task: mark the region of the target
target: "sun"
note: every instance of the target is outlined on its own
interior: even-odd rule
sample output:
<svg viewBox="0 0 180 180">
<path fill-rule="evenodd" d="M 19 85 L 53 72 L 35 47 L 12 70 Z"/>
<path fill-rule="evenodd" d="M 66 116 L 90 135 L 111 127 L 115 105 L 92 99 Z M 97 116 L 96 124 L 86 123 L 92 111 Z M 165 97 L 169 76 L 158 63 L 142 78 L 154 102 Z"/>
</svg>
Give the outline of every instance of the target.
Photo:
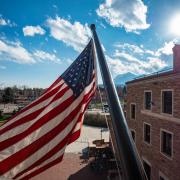
<svg viewBox="0 0 180 180">
<path fill-rule="evenodd" d="M 171 19 L 170 24 L 170 33 L 171 33 L 176 36 L 180 36 L 180 14 L 177 14 Z"/>
</svg>

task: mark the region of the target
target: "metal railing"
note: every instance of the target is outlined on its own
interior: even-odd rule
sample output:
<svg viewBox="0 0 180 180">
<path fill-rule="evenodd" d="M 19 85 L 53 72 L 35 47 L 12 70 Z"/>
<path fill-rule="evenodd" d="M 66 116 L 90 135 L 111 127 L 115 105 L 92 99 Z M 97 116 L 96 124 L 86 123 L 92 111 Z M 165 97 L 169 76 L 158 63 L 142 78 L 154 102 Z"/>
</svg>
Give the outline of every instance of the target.
<svg viewBox="0 0 180 180">
<path fill-rule="evenodd" d="M 159 71 L 147 74 L 145 74 L 138 76 L 132 79 L 135 80 L 148 77 L 153 76 L 158 76 L 162 74 L 167 72 L 167 73 L 173 70 L 172 66 L 171 68 L 167 68 Z"/>
</svg>

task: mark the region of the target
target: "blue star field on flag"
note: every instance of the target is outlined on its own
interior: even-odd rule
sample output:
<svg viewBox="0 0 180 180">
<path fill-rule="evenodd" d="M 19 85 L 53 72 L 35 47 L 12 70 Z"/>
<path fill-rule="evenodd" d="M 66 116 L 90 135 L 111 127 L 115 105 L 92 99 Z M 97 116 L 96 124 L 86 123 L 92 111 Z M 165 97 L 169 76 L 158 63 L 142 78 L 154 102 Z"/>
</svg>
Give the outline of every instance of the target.
<svg viewBox="0 0 180 180">
<path fill-rule="evenodd" d="M 93 59 L 94 59 L 93 47 L 92 49 L 93 44 L 92 40 L 91 40 L 86 47 L 82 52 L 72 64 L 61 76 L 68 85 L 72 89 L 75 96 L 76 97 L 78 97 L 87 85 L 89 85 L 92 80 L 93 76 L 94 63 Z"/>
</svg>

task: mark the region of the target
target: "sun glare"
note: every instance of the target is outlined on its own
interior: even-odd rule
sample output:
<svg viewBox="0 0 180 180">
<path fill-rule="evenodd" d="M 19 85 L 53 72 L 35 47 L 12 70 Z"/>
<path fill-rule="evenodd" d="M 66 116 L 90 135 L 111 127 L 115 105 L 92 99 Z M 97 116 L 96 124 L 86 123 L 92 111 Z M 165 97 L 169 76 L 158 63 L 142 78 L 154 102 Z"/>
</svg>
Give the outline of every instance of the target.
<svg viewBox="0 0 180 180">
<path fill-rule="evenodd" d="M 175 35 L 178 36 L 180 36 L 180 14 L 176 14 L 178 15 L 175 15 L 172 19 L 170 23 L 170 32 Z"/>
</svg>

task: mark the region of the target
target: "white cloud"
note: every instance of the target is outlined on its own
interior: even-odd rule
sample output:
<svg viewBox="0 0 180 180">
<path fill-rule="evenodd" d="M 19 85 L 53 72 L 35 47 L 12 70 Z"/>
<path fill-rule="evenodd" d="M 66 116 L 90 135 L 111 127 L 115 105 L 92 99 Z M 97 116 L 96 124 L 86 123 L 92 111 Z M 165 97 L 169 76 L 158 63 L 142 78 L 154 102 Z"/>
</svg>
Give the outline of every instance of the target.
<svg viewBox="0 0 180 180">
<path fill-rule="evenodd" d="M 44 35 L 46 31 L 38 25 L 39 26 L 25 26 L 23 29 L 24 36 L 34 36 L 35 34 Z"/>
<path fill-rule="evenodd" d="M 145 50 L 145 52 L 146 54 L 155 55 L 155 52 L 151 50 Z"/>
<path fill-rule="evenodd" d="M 172 48 L 174 47 L 174 42 L 175 44 L 176 40 L 172 41 L 166 42 L 165 43 L 163 47 L 158 49 L 155 53 L 156 56 L 159 56 L 163 54 L 166 55 L 170 55 L 174 52 L 172 52 Z"/>
<path fill-rule="evenodd" d="M 101 3 L 99 7 L 96 11 L 99 16 L 105 19 L 108 23 L 114 27 L 124 27 L 127 32 L 134 32 L 138 33 L 138 30 L 141 30 L 149 28 L 150 25 L 146 23 L 147 6 L 140 0 L 106 0 L 102 5 Z"/>
<path fill-rule="evenodd" d="M 142 45 L 139 46 L 131 44 L 126 43 L 122 44 L 118 43 L 114 44 L 116 48 L 112 57 L 107 57 L 110 67 L 114 75 L 121 74 L 129 72 L 139 75 L 141 74 L 145 74 L 155 72 L 160 70 L 166 67 L 171 66 L 171 62 L 169 57 L 172 56 L 172 48 L 174 47 L 174 43 L 177 43 L 177 40 L 172 40 L 174 41 L 165 42 L 163 46 L 156 50 L 151 50 L 147 49 Z"/>
<path fill-rule="evenodd" d="M 106 50 L 103 44 L 101 44 L 101 45 L 103 52 L 106 52 Z"/>
<path fill-rule="evenodd" d="M 23 46 L 18 40 L 17 42 L 4 40 L 0 40 L 0 59 L 1 61 L 6 60 L 15 62 L 21 64 L 33 64 L 39 62 L 49 61 L 60 64 L 61 62 L 61 61 L 57 56 L 57 55 L 53 53 L 49 53 L 41 50 L 30 51 L 23 47 Z"/>
<path fill-rule="evenodd" d="M 159 70 L 166 67 L 167 65 L 164 61 L 158 58 L 154 57 L 147 57 L 148 61 L 148 65 L 152 70 L 152 72 L 155 71 Z"/>
<path fill-rule="evenodd" d="M 61 61 L 55 54 L 51 54 L 41 50 L 36 50 L 33 54 L 37 60 L 43 61 L 41 60 L 47 60 L 57 63 L 61 63 Z"/>
<path fill-rule="evenodd" d="M 145 71 L 141 68 L 139 68 L 139 65 L 135 63 L 125 62 L 124 62 L 118 58 L 114 58 L 107 56 L 106 57 L 107 61 L 113 76 L 114 77 L 118 75 L 119 74 L 124 74 L 128 72 L 130 72 L 136 74 L 143 74 L 144 72 Z"/>
<path fill-rule="evenodd" d="M 6 66 L 4 66 L 0 65 L 0 69 L 4 69 L 2 70 L 6 69 Z"/>
<path fill-rule="evenodd" d="M 100 21 L 100 26 L 104 28 L 105 30 L 106 28 L 106 26 L 101 22 Z"/>
<path fill-rule="evenodd" d="M 57 40 L 59 40 L 66 44 L 68 46 L 69 46 L 73 47 L 76 51 L 80 52 L 84 47 L 87 43 L 90 36 L 90 30 L 87 24 L 83 25 L 79 22 L 75 21 L 77 22 L 72 23 L 67 20 L 60 17 L 56 17 L 55 19 L 49 18 L 47 20 L 47 25 L 50 29 L 51 36 Z"/>
<path fill-rule="evenodd" d="M 163 46 L 156 50 L 153 50 L 145 49 L 143 45 L 139 46 L 131 44 L 125 43 L 123 44 L 119 43 L 115 43 L 114 46 L 118 49 L 115 51 L 119 52 L 119 50 L 125 52 L 129 52 L 133 54 L 139 54 L 146 55 L 144 54 L 150 55 L 156 57 L 160 57 L 162 55 L 172 55 L 173 51 L 172 53 L 172 48 L 174 47 L 174 43 L 178 42 L 176 41 L 178 40 L 171 40 L 173 41 L 165 42 Z"/>
<path fill-rule="evenodd" d="M 136 45 L 126 43 L 122 44 L 118 43 L 114 45 L 116 48 L 120 48 L 122 50 L 129 50 L 135 53 L 143 54 L 144 52 L 143 48 L 140 47 Z"/>
<path fill-rule="evenodd" d="M 163 61 L 160 59 L 153 57 L 148 57 L 145 61 L 138 59 L 135 57 L 129 54 L 122 52 L 124 53 L 117 52 L 117 50 L 113 58 L 108 56 L 106 56 L 108 63 L 114 76 L 118 75 L 119 74 L 123 74 L 129 72 L 139 75 L 141 74 L 145 74 L 160 70 L 161 69 L 167 66 L 167 64 Z"/>
<path fill-rule="evenodd" d="M 66 60 L 68 64 L 72 64 L 73 62 L 73 60 L 72 59 L 68 59 Z"/>
<path fill-rule="evenodd" d="M 8 60 L 16 62 L 22 64 L 28 64 L 35 63 L 35 61 L 32 56 L 30 52 L 29 52 L 18 42 L 3 42 L 1 39 L 0 42 L 0 51 L 1 55 L 0 56 L 0 60 Z"/>
<path fill-rule="evenodd" d="M 117 49 L 114 54 L 114 57 L 118 57 L 123 58 L 131 62 L 138 62 L 139 64 L 139 60 L 131 55 L 124 52 L 119 52 Z"/>
<path fill-rule="evenodd" d="M 0 26 L 10 26 L 11 27 L 16 26 L 16 24 L 11 22 L 9 19 L 7 19 L 3 18 L 1 14 L 0 15 Z"/>
<path fill-rule="evenodd" d="M 8 24 L 5 19 L 1 18 L 0 19 L 0 25 L 2 26 L 6 26 Z"/>
</svg>

